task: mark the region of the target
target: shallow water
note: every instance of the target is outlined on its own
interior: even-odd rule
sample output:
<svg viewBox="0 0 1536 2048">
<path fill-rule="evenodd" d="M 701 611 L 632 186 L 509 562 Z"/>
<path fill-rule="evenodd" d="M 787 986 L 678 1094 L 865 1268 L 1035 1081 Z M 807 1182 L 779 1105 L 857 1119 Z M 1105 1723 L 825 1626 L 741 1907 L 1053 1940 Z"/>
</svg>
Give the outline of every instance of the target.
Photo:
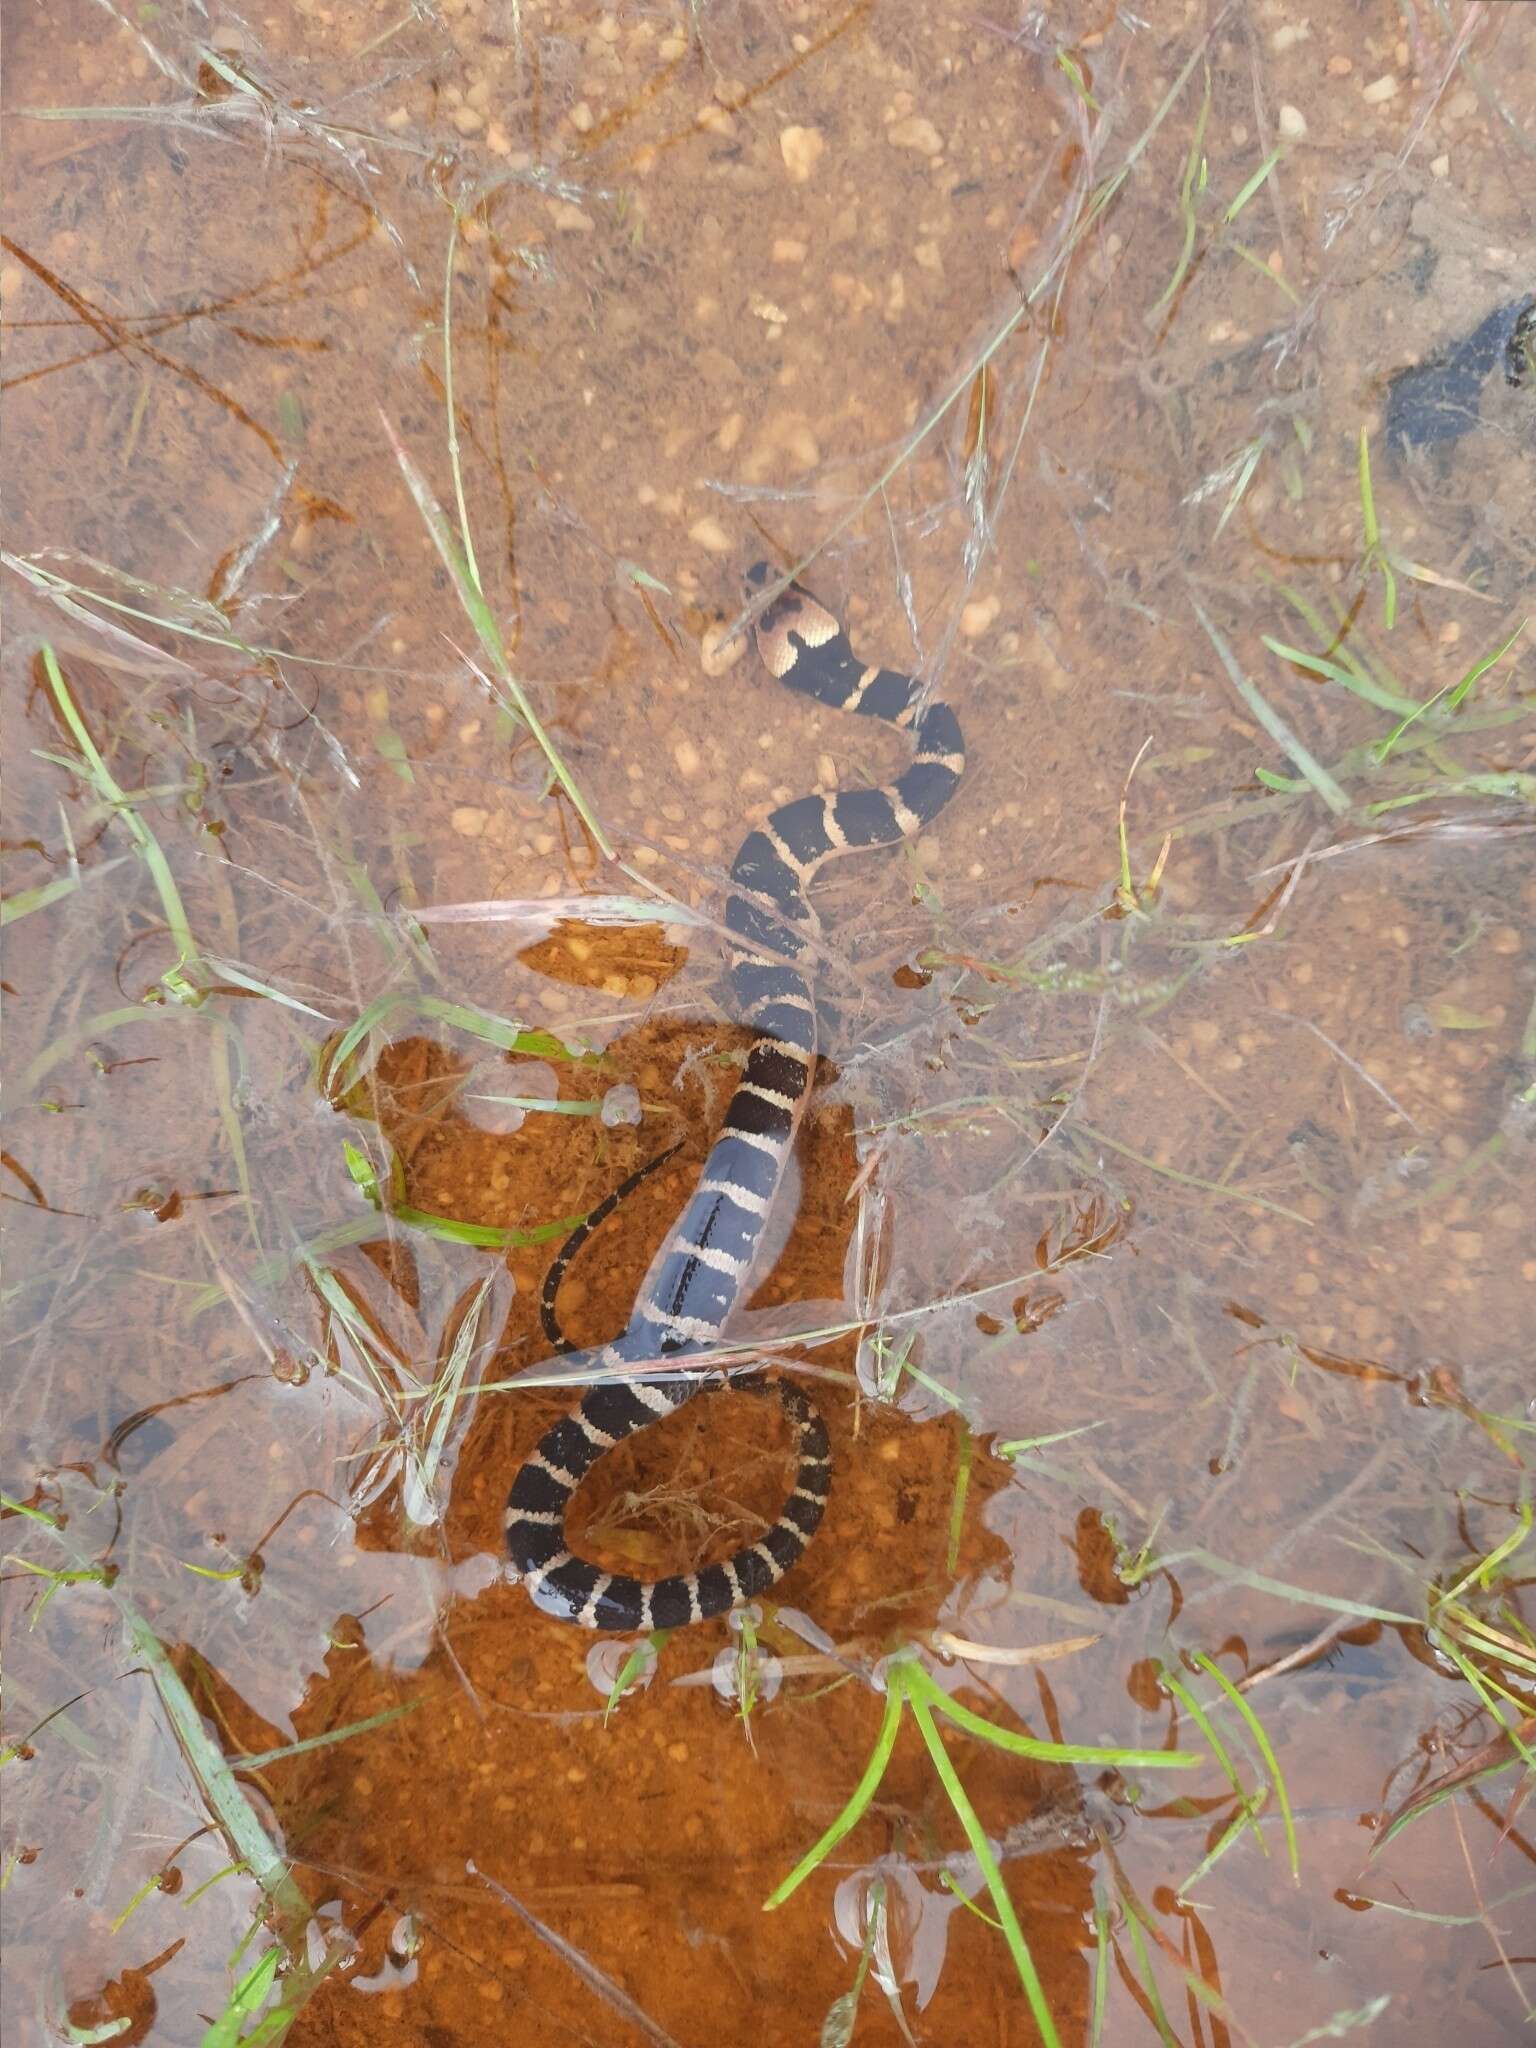
<svg viewBox="0 0 1536 2048">
<path fill-rule="evenodd" d="M 698 0 L 602 10 L 541 1 L 119 13 L 77 1 L 10 21 L 7 342 L 8 1491 L 7 2040 L 236 2041 L 281 1997 L 294 2043 L 1030 2041 L 1042 2038 L 953 1800 L 910 1712 L 867 1813 L 782 1906 L 762 1907 L 854 1792 L 911 1647 L 942 1692 L 1014 1734 L 1201 1759 L 1184 1772 L 1024 1759 L 950 1725 L 948 1759 L 991 1844 L 1061 2042 L 1517 2041 L 1532 2012 L 1531 1837 L 1513 1744 L 1532 1737 L 1533 963 L 1531 653 L 1516 631 L 1533 606 L 1536 14 L 1513 6 L 983 9 Z M 746 1037 L 720 1008 L 722 883 L 738 838 L 780 801 L 896 773 L 903 742 L 784 693 L 722 633 L 759 556 L 803 570 L 867 657 L 933 679 L 964 721 L 969 772 L 916 847 L 841 864 L 818 890 L 828 1061 L 801 1140 L 794 1227 L 742 1326 L 825 1404 L 838 1460 L 827 1521 L 750 1631 L 680 1631 L 608 1712 L 624 1650 L 538 1616 L 501 1567 L 501 1509 L 516 1462 L 559 1410 L 537 1308 L 553 1241 L 641 1161 L 680 1145 L 573 1264 L 559 1314 L 579 1343 L 616 1332 L 717 1128 Z M 707 1399 L 603 1461 L 581 1495 L 587 1538 L 618 1569 L 696 1565 L 774 1517 L 785 1463 L 759 1402 Z M 430 522 L 469 534 L 485 631 L 465 609 Z M 495 668 L 497 640 L 571 787 L 561 788 Z"/>
</svg>

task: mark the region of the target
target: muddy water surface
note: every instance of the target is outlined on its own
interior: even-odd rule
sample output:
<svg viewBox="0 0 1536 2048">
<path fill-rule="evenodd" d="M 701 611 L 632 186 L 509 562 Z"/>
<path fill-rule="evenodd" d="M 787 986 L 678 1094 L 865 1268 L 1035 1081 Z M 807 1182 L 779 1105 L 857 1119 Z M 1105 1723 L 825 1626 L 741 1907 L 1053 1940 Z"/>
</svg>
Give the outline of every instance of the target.
<svg viewBox="0 0 1536 2048">
<path fill-rule="evenodd" d="M 351 2043 L 888 2042 L 1516 2042 L 1531 2017 L 1533 1840 L 1518 1773 L 1536 1718 L 1530 1519 L 1536 728 L 1529 713 L 1536 407 L 1536 14 L 1504 4 L 944 7 L 728 0 L 105 9 L 11 9 L 6 253 L 8 1205 L 6 2040 Z M 558 1313 L 576 1343 L 616 1333 L 721 1121 L 746 1038 L 721 1004 L 723 878 L 742 833 L 791 796 L 889 778 L 903 742 L 782 692 L 728 629 L 758 558 L 803 570 L 867 657 L 932 679 L 963 719 L 970 770 L 917 846 L 842 864 L 818 891 L 826 1051 L 776 1259 L 740 1332 L 818 1393 L 837 1454 L 832 1507 L 805 1561 L 748 1620 L 617 1647 L 536 1615 L 500 1561 L 508 1479 L 561 1404 L 538 1295 L 558 1240 L 635 1166 L 677 1147 L 571 1266 Z M 618 1570 L 696 1566 L 776 1515 L 788 1457 L 759 1401 L 717 1395 L 605 1459 L 577 1502 L 585 1542 Z M 910 1709 L 858 1822 L 775 1911 L 763 1904 L 855 1793 L 907 1654 L 946 1698 L 1009 1735 L 1199 1760 L 1192 1769 L 1023 1757 L 946 1718 L 944 1769 Z"/>
</svg>

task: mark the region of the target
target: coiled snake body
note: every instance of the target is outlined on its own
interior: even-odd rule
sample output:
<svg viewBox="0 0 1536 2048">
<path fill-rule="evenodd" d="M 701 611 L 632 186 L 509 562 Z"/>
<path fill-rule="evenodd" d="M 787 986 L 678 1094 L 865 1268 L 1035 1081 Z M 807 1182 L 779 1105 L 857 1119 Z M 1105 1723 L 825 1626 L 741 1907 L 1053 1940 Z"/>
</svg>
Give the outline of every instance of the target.
<svg viewBox="0 0 1536 2048">
<path fill-rule="evenodd" d="M 905 674 L 859 662 L 836 618 L 797 584 L 791 584 L 760 614 L 755 630 L 759 654 L 773 677 L 829 706 L 879 718 L 912 733 L 916 759 L 893 785 L 800 798 L 778 809 L 745 839 L 733 863 L 725 923 L 735 937 L 729 977 L 736 1010 L 758 1033 L 695 1192 L 664 1245 L 626 1331 L 614 1341 L 575 1358 L 598 1379 L 574 1409 L 544 1435 L 515 1478 L 505 1517 L 511 1564 L 542 1611 L 592 1629 L 663 1629 L 701 1621 L 762 1593 L 795 1564 L 822 1519 L 832 1465 L 825 1423 L 804 1394 L 785 1379 L 735 1381 L 735 1386 L 776 1393 L 797 1436 L 798 1471 L 783 1512 L 762 1540 L 703 1570 L 650 1581 L 607 1572 L 568 1549 L 564 1523 L 571 1496 L 591 1467 L 613 1446 L 706 1390 L 701 1374 L 668 1374 L 656 1361 L 688 1360 L 713 1346 L 746 1289 L 811 1087 L 816 1054 L 816 1015 L 811 988 L 798 963 L 815 920 L 804 892 L 825 862 L 839 855 L 897 844 L 929 823 L 951 796 L 964 767 L 963 737 L 955 713 L 941 701 L 921 705 L 921 686 Z M 748 587 L 760 590 L 772 577 L 767 564 L 748 571 Z"/>
</svg>

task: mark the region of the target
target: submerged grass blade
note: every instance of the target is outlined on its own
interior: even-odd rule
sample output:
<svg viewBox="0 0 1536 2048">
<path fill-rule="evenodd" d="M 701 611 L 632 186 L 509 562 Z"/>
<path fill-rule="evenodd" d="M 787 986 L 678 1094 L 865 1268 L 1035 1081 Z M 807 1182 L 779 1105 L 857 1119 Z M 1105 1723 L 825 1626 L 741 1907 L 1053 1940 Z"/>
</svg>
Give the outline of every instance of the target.
<svg viewBox="0 0 1536 2048">
<path fill-rule="evenodd" d="M 1192 606 L 1237 692 L 1266 732 L 1288 755 L 1321 799 L 1336 816 L 1346 816 L 1351 807 L 1348 797 L 1326 768 L 1309 752 L 1241 670 L 1225 640 L 1197 600 L 1191 598 Z"/>
<path fill-rule="evenodd" d="M 1239 190 L 1224 212 L 1223 223 L 1230 226 L 1266 181 L 1280 160 L 1283 153 L 1283 145 L 1277 145 L 1261 163 Z"/>
<path fill-rule="evenodd" d="M 989 1840 L 966 1794 L 925 1701 L 908 1688 L 907 1682 L 921 1671 L 919 1666 L 899 1667 L 892 1675 L 892 1690 L 906 1690 L 913 1715 L 936 1772 L 965 1833 L 992 1900 L 1044 2048 L 1060 2048 L 1060 2038 L 1041 1983 Z"/>
<path fill-rule="evenodd" d="M 974 1442 L 971 1430 L 962 1417 L 959 1426 L 959 1457 L 952 1497 L 946 1557 L 946 1570 L 951 1577 L 956 1574 L 963 1533 L 965 1512 L 974 1460 Z"/>
<path fill-rule="evenodd" d="M 1186 1900 L 1192 1889 L 1236 1843 L 1244 1832 L 1252 1828 L 1266 1854 L 1267 1849 L 1257 1818 L 1269 1800 L 1269 1787 L 1262 1784 L 1252 1798 L 1244 1798 L 1242 1811 L 1235 1815 L 1212 1847 L 1186 1879 L 1177 1887 L 1176 1896 L 1180 1901 Z"/>
<path fill-rule="evenodd" d="M 542 1030 L 529 1030 L 507 1018 L 411 990 L 395 990 L 370 1003 L 341 1036 L 325 1063 L 325 1081 L 332 1088 L 341 1082 L 348 1061 L 380 1023 L 403 1012 L 423 1016 L 465 1031 L 498 1049 L 537 1059 L 566 1061 L 575 1058 L 586 1064 L 596 1064 L 596 1055 L 573 1053 L 564 1041 Z"/>
<path fill-rule="evenodd" d="M 1125 1924 L 1136 1953 L 1140 1974 L 1136 1980 L 1146 2001 L 1146 2007 L 1164 2048 L 1182 2048 L 1177 2036 L 1173 2033 L 1164 2008 L 1137 1913 L 1127 1904 L 1125 1915 Z"/>
<path fill-rule="evenodd" d="M 1164 1666 L 1161 1672 L 1161 1682 L 1181 1704 L 1200 1730 L 1228 1780 L 1241 1810 L 1237 1820 L 1245 1823 L 1256 1808 L 1256 1803 L 1245 1790 L 1236 1766 L 1209 1717 L 1197 1699 L 1172 1671 Z M 1255 1829 L 1262 1852 L 1267 1855 L 1268 1849 L 1261 1832 Z"/>
<path fill-rule="evenodd" d="M 1529 620 L 1523 620 L 1501 645 L 1472 666 L 1457 684 L 1438 691 L 1408 713 L 1387 737 L 1372 749 L 1377 764 L 1384 763 L 1408 729 L 1443 700 L 1445 712 L 1452 713 L 1457 709 L 1478 681 L 1495 666 L 1514 645 L 1524 631 Z"/>
<path fill-rule="evenodd" d="M 1102 2048 L 1108 1994 L 1110 1947 L 1109 1906 L 1100 1880 L 1096 1878 L 1094 1888 L 1095 1959 L 1092 2010 L 1088 2048 Z"/>
<path fill-rule="evenodd" d="M 898 1675 L 900 1666 L 893 1666 L 881 1725 L 865 1770 L 848 1801 L 825 1832 L 763 1904 L 766 1912 L 781 1906 L 857 1824 L 872 1801 L 891 1759 L 900 1725 L 904 1698 Z"/>
<path fill-rule="evenodd" d="M 1211 105 L 1210 77 L 1207 71 L 1205 92 L 1196 120 L 1182 175 L 1178 203 L 1184 229 L 1181 250 L 1168 283 L 1145 317 L 1149 324 L 1154 324 L 1179 291 L 1191 265 L 1198 228 L 1196 205 L 1197 189 L 1203 189 L 1205 180 L 1205 160 L 1203 152 L 1203 137 Z"/>
<path fill-rule="evenodd" d="M 1367 551 L 1379 548 L 1380 532 L 1375 505 L 1370 463 L 1368 430 L 1362 425 L 1359 433 L 1358 454 L 1358 475 L 1364 539 Z"/>
<path fill-rule="evenodd" d="M 200 956 L 180 893 L 162 848 L 140 815 L 135 804 L 116 783 L 74 703 L 51 646 L 45 643 L 41 649 L 42 664 L 58 708 L 86 763 L 88 780 L 102 801 L 122 820 L 148 869 L 162 904 L 168 929 L 178 951 L 178 965 L 162 977 L 161 985 L 173 1001 L 195 1003 L 201 996 L 185 978 L 200 967 Z"/>
<path fill-rule="evenodd" d="M 227 961 L 212 955 L 205 955 L 206 964 L 221 980 L 252 994 L 270 1000 L 328 1025 L 333 1021 L 327 1014 L 301 999 L 255 977 Z"/>
<path fill-rule="evenodd" d="M 235 1768 L 249 1772 L 264 1768 L 281 1761 L 325 1747 L 387 1724 L 417 1710 L 426 1701 L 418 1697 L 353 1722 L 266 1752 L 232 1759 Z"/>
<path fill-rule="evenodd" d="M 31 889 L 18 891 L 0 901 L 0 929 L 49 906 L 80 889 L 86 880 L 105 875 L 130 856 L 120 855 L 106 861 L 91 869 L 88 874 L 70 873 L 62 875 L 47 883 Z"/>
<path fill-rule="evenodd" d="M 477 572 L 421 473 L 417 470 L 387 415 L 381 413 L 384 429 L 409 490 L 494 672 L 496 682 L 544 754 L 554 777 L 565 792 L 602 854 L 611 861 L 615 856 L 612 845 L 545 728 L 510 665 L 495 617 L 482 589 Z"/>
<path fill-rule="evenodd" d="M 1285 1833 L 1289 1860 L 1293 1880 L 1299 1883 L 1299 1853 L 1293 1815 L 1283 1775 L 1266 1731 L 1244 1696 L 1240 1694 L 1218 1667 L 1204 1652 L 1193 1652 L 1194 1660 L 1219 1687 L 1244 1721 L 1273 1783 Z"/>
<path fill-rule="evenodd" d="M 1182 1563 L 1195 1563 L 1216 1575 L 1304 1606 L 1347 1615 L 1363 1621 L 1379 1621 L 1419 1628 L 1423 1626 L 1423 1616 L 1379 1607 L 1293 1585 L 1232 1562 L 1202 1547 L 1165 1555 L 1160 1562 L 1166 1570 Z"/>
<path fill-rule="evenodd" d="M 993 1445 L 994 1455 L 1012 1460 L 1032 1451 L 1087 1433 L 1106 1425 L 1102 1420 L 1028 1439 L 1011 1440 Z"/>
<path fill-rule="evenodd" d="M 1384 687 L 1359 660 L 1334 660 L 1303 651 L 1268 634 L 1260 635 L 1262 644 L 1279 658 L 1342 687 L 1374 706 L 1395 713 L 1406 711 L 1411 712 L 1417 708 L 1400 694 Z"/>
<path fill-rule="evenodd" d="M 77 1548 L 72 1531 L 60 1518 L 35 1510 L 7 1496 L 0 1496 L 0 1505 L 47 1529 L 76 1571 L 89 1573 L 108 1593 L 135 1654 L 152 1681 L 165 1717 L 196 1779 L 214 1821 L 291 1930 L 296 1934 L 309 1920 L 309 1903 L 291 1877 L 286 1859 L 267 1834 L 233 1773 L 244 1766 L 227 1758 L 210 1737 L 205 1720 L 160 1639 L 111 1574 L 103 1576 L 95 1561 Z"/>
<path fill-rule="evenodd" d="M 1143 1750 L 1046 1742 L 1013 1733 L 971 1711 L 942 1689 L 920 1665 L 913 1664 L 905 1673 L 904 1684 L 911 1697 L 922 1699 L 968 1733 L 1003 1750 L 1038 1761 L 1109 1766 L 1122 1769 L 1196 1768 L 1202 1759 L 1184 1752 L 1167 1750 Z"/>
</svg>

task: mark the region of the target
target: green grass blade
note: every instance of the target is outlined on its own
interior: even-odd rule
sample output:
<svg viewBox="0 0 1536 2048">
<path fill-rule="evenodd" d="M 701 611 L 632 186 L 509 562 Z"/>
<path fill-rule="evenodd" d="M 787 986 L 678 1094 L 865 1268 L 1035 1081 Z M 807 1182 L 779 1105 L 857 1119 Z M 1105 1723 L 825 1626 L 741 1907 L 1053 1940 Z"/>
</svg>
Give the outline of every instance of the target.
<svg viewBox="0 0 1536 2048">
<path fill-rule="evenodd" d="M 459 242 L 460 217 L 456 207 L 452 215 L 445 258 L 443 301 L 443 365 L 447 444 L 458 517 L 459 539 L 462 545 L 467 575 L 484 602 L 483 586 L 474 550 L 465 497 L 454 389 L 452 320 L 454 264 Z"/>
<path fill-rule="evenodd" d="M 1389 690 L 1383 690 L 1359 661 L 1354 666 L 1333 662 L 1320 653 L 1308 653 L 1269 633 L 1260 633 L 1260 637 L 1271 653 L 1328 682 L 1336 682 L 1344 690 L 1350 690 L 1382 711 L 1397 711 L 1404 699 Z"/>
<path fill-rule="evenodd" d="M 990 1894 L 1044 2048 L 1060 2048 L 1060 2038 L 1027 1944 L 987 1836 L 969 1800 L 925 1702 L 913 1691 L 908 1692 L 911 1710 L 937 1774 L 963 1828 Z M 906 1682 L 921 1670 L 912 1666 L 893 1672 L 893 1691 L 906 1688 Z"/>
<path fill-rule="evenodd" d="M 386 414 L 381 413 L 384 429 L 410 493 L 495 674 L 496 681 L 546 757 L 552 773 L 566 793 L 604 856 L 611 861 L 615 855 L 609 840 L 543 726 L 508 661 L 498 625 L 479 584 L 478 577 L 424 478 L 415 466 Z"/>
<path fill-rule="evenodd" d="M 1224 639 L 1197 600 L 1191 598 L 1192 606 L 1237 692 L 1266 732 L 1288 755 L 1321 799 L 1336 816 L 1346 816 L 1350 809 L 1349 799 L 1336 781 L 1302 744 L 1241 670 Z"/>
<path fill-rule="evenodd" d="M 1157 1985 L 1138 1916 L 1127 1901 L 1125 1924 L 1136 1952 L 1140 1973 L 1139 1981 L 1148 2003 L 1154 2025 L 1165 2048 L 1182 2048 L 1170 2026 Z"/>
<path fill-rule="evenodd" d="M 1536 1512 L 1531 1503 L 1526 1501 L 1519 1510 L 1519 1524 L 1505 1540 L 1481 1558 L 1439 1596 L 1442 1604 L 1448 1604 L 1461 1598 L 1472 1585 L 1490 1586 L 1495 1569 L 1520 1550 L 1531 1533 Z"/>
<path fill-rule="evenodd" d="M 1169 282 L 1145 318 L 1152 324 L 1175 297 L 1189 270 L 1198 229 L 1198 221 L 1195 204 L 1196 186 L 1204 160 L 1202 152 L 1203 137 L 1211 105 L 1210 79 L 1207 72 L 1206 88 L 1186 157 L 1179 195 L 1179 209 L 1184 225 L 1182 248 Z"/>
<path fill-rule="evenodd" d="M 408 1205 L 395 1205 L 389 1212 L 394 1221 L 439 1241 L 479 1248 L 500 1250 L 524 1246 L 530 1241 L 529 1233 L 514 1228 L 476 1224 L 421 1211 Z M 545 1226 L 552 1236 L 558 1236 L 576 1224 L 561 1218 L 554 1226 Z"/>
<path fill-rule="evenodd" d="M 1275 1595 L 1299 1605 L 1349 1615 L 1359 1620 L 1403 1624 L 1418 1628 L 1423 1626 L 1423 1616 L 1387 1609 L 1337 1596 L 1327 1595 L 1282 1581 L 1230 1561 L 1201 1547 L 1166 1555 L 1160 1562 L 1168 1570 L 1179 1564 L 1193 1562 L 1215 1575 L 1247 1586 L 1254 1590 Z"/>
<path fill-rule="evenodd" d="M 1173 1671 L 1164 1665 L 1160 1674 L 1161 1682 L 1180 1703 L 1201 1731 L 1229 1782 L 1242 1810 L 1240 1820 L 1250 1812 L 1254 1806 L 1242 1783 L 1236 1766 L 1205 1710 Z M 1267 1855 L 1268 1849 L 1261 1832 L 1256 1829 L 1261 1850 Z"/>
<path fill-rule="evenodd" d="M 996 1455 L 1012 1460 L 1028 1452 L 1090 1432 L 1106 1424 L 1104 1420 L 1032 1438 L 1012 1440 L 995 1445 L 994 1450 Z"/>
<path fill-rule="evenodd" d="M 1457 684 L 1438 691 L 1410 711 L 1386 738 L 1373 748 L 1373 755 L 1378 764 L 1386 760 L 1406 731 L 1443 699 L 1447 713 L 1454 712 L 1479 680 L 1495 666 L 1514 645 L 1530 621 L 1524 619 L 1498 648 L 1474 664 Z"/>
<path fill-rule="evenodd" d="M 1092 2012 L 1088 2048 L 1102 2048 L 1104 2023 L 1106 2018 L 1109 1981 L 1110 1947 L 1109 1908 L 1097 1877 L 1094 1886 L 1095 1955 Z"/>
<path fill-rule="evenodd" d="M 173 1000 L 194 1003 L 201 997 L 184 979 L 187 972 L 196 970 L 200 964 L 199 951 L 177 886 L 162 848 L 137 810 L 110 773 L 72 699 L 51 646 L 45 643 L 40 652 L 50 688 L 60 711 L 85 760 L 93 789 L 124 823 L 150 873 L 160 899 L 168 928 L 179 955 L 177 966 L 160 983 Z"/>
<path fill-rule="evenodd" d="M 1246 263 L 1293 304 L 1300 305 L 1300 296 L 1280 272 L 1275 270 L 1254 250 L 1247 245 L 1234 239 L 1228 245 L 1234 254 Z"/>
<path fill-rule="evenodd" d="M 1299 1853 L 1293 1815 L 1283 1775 L 1266 1732 L 1244 1696 L 1237 1691 L 1215 1663 L 1204 1652 L 1193 1652 L 1194 1660 L 1221 1689 L 1245 1723 L 1273 1783 L 1285 1833 L 1292 1878 L 1299 1883 Z"/>
<path fill-rule="evenodd" d="M 36 888 L 19 891 L 0 901 L 0 928 L 7 926 L 76 892 L 88 880 L 105 875 L 129 857 L 120 854 L 83 873 L 64 874 Z"/>
<path fill-rule="evenodd" d="M 1267 436 L 1261 435 L 1250 444 L 1237 471 L 1230 491 L 1213 533 L 1213 540 L 1219 538 L 1237 509 L 1251 482 L 1256 469 L 1268 445 Z"/>
<path fill-rule="evenodd" d="M 1177 1889 L 1176 1896 L 1180 1901 L 1185 1900 L 1192 1889 L 1214 1866 L 1251 1825 L 1267 1855 L 1262 1832 L 1257 1823 L 1257 1817 L 1267 1803 L 1270 1787 L 1261 1784 L 1254 1796 L 1243 1800 L 1243 1810 L 1235 1815 L 1211 1849 Z"/>
<path fill-rule="evenodd" d="M 564 1041 L 545 1031 L 527 1029 L 510 1019 L 436 997 L 398 989 L 379 997 L 365 1008 L 344 1033 L 329 1057 L 326 1072 L 327 1085 L 337 1086 L 347 1062 L 378 1025 L 403 1013 L 424 1016 L 461 1030 L 504 1051 L 538 1059 L 566 1061 L 574 1057 L 589 1065 L 600 1063 L 592 1054 L 573 1054 Z"/>
<path fill-rule="evenodd" d="M 78 1549 L 73 1532 L 59 1518 L 31 1511 L 2 1495 L 3 1505 L 48 1529 L 77 1572 L 90 1573 L 107 1589 L 135 1655 L 150 1675 L 164 1713 L 219 1827 L 285 1921 L 295 1930 L 303 1927 L 309 1918 L 309 1904 L 290 1875 L 286 1859 L 266 1833 L 233 1773 L 239 1766 L 224 1755 L 209 1735 L 202 1715 L 155 1631 L 123 1591 L 121 1581 L 101 1574 L 95 1562 Z"/>
<path fill-rule="evenodd" d="M 1283 153 L 1283 146 L 1276 146 L 1239 190 L 1223 215 L 1224 224 L 1230 225 L 1238 216 L 1263 185 L 1280 160 Z"/>
<path fill-rule="evenodd" d="M 866 1768 L 847 1803 L 825 1832 L 764 1903 L 763 1911 L 771 1911 L 782 1905 L 856 1825 L 872 1801 L 890 1761 L 898 1733 L 904 1701 L 899 1664 L 889 1666 L 890 1678 L 881 1725 Z"/>
<path fill-rule="evenodd" d="M 70 1031 L 62 1033 L 39 1053 L 24 1071 L 18 1085 L 22 1091 L 28 1091 L 57 1065 L 98 1037 L 105 1036 L 126 1025 L 156 1022 L 165 1019 L 192 1018 L 199 1014 L 188 1006 L 141 1004 L 95 1014 Z"/>
<path fill-rule="evenodd" d="M 213 955 L 205 955 L 205 964 L 218 978 L 250 993 L 270 1000 L 328 1025 L 333 1021 L 326 1013 L 274 986 L 257 979 L 231 963 Z"/>
<path fill-rule="evenodd" d="M 974 1440 L 970 1428 L 962 1419 L 959 1426 L 959 1457 L 952 1497 L 946 1556 L 946 1570 L 952 1578 L 957 1570 L 964 1525 L 964 1519 L 974 1459 Z"/>
<path fill-rule="evenodd" d="M 1369 454 L 1369 439 L 1367 429 L 1362 425 L 1359 435 L 1358 462 L 1359 488 L 1361 502 L 1364 538 L 1367 551 L 1378 548 L 1381 539 L 1375 506 Z"/>
<path fill-rule="evenodd" d="M 906 1676 L 906 1689 L 915 1701 L 918 1697 L 970 1734 L 1008 1752 L 1040 1761 L 1111 1766 L 1126 1769 L 1191 1768 L 1199 1766 L 1201 1758 L 1180 1751 L 1149 1751 L 1045 1742 L 1012 1733 L 976 1714 L 945 1692 L 921 1666 L 914 1665 Z"/>
<path fill-rule="evenodd" d="M 248 1772 L 265 1768 L 273 1764 L 344 1740 L 387 1724 L 416 1710 L 426 1702 L 418 1697 L 359 1720 L 266 1752 L 231 1759 L 232 1768 Z"/>
</svg>

